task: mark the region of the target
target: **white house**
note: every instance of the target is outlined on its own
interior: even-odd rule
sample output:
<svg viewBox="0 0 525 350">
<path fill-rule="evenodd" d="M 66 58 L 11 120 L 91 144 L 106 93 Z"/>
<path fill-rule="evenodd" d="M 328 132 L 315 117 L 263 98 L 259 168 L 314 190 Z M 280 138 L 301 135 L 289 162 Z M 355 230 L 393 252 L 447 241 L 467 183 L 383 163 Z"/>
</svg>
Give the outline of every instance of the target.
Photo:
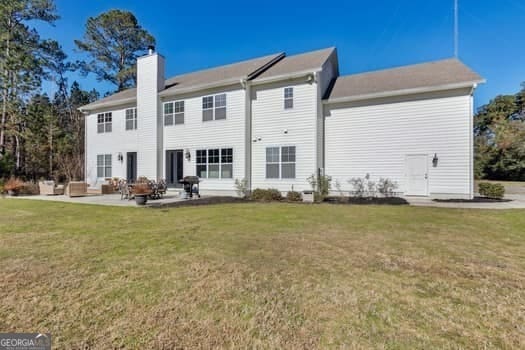
<svg viewBox="0 0 525 350">
<path fill-rule="evenodd" d="M 291 56 L 281 53 L 164 79 L 164 57 L 152 51 L 137 61 L 137 87 L 111 95 L 81 108 L 86 115 L 86 181 L 92 185 L 108 177 L 119 177 L 133 180 L 140 176 L 156 179 L 165 178 L 170 186 L 179 187 L 178 180 L 187 175 L 198 175 L 201 179 L 201 192 L 230 194 L 235 192 L 234 179 L 247 179 L 249 188 L 276 188 L 282 191 L 310 189 L 307 178 L 320 170 L 339 182 L 343 190 L 353 190 L 347 180 L 369 174 L 374 179 L 386 177 L 396 181 L 404 195 L 440 197 L 471 198 L 473 194 L 473 93 L 477 85 L 485 80 L 456 59 L 451 59 L 355 75 L 339 76 L 337 51 L 335 47 Z"/>
</svg>

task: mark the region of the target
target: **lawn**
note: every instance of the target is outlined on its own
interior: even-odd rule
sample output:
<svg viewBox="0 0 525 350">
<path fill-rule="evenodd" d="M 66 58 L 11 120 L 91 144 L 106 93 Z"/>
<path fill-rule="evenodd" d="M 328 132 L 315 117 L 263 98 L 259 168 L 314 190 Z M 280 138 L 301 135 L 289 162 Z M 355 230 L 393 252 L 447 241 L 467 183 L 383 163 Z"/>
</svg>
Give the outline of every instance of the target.
<svg viewBox="0 0 525 350">
<path fill-rule="evenodd" d="M 163 210 L 93 206 L 25 200 L 0 199 L 0 331 L 51 332 L 55 348 L 137 348 L 284 348 L 525 348 L 525 210 L 496 211 L 402 207 L 271 204 L 236 204 Z"/>
</svg>

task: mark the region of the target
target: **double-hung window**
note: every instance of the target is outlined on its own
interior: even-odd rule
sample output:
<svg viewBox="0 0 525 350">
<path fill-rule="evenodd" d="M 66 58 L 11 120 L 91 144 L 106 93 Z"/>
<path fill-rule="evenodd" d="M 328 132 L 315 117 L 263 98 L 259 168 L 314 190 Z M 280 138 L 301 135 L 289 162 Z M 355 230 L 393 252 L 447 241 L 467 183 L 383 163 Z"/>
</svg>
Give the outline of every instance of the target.
<svg viewBox="0 0 525 350">
<path fill-rule="evenodd" d="M 266 148 L 266 179 L 294 179 L 296 176 L 295 172 L 296 168 L 296 146 L 284 146 L 282 147 L 270 147 Z"/>
<path fill-rule="evenodd" d="M 113 113 L 110 112 L 106 113 L 101 113 L 97 115 L 97 133 L 107 133 L 112 131 L 112 114 Z"/>
<path fill-rule="evenodd" d="M 293 96 L 293 87 L 288 87 L 284 89 L 284 109 L 292 109 L 294 105 Z"/>
<path fill-rule="evenodd" d="M 196 170 L 197 176 L 201 178 L 218 179 L 229 179 L 233 178 L 233 152 L 232 148 L 218 148 L 214 149 L 196 150 Z"/>
<path fill-rule="evenodd" d="M 131 109 L 126 109 L 125 114 L 126 112 L 125 129 L 128 130 L 136 130 L 137 128 L 137 109 L 135 108 L 129 108 Z"/>
<path fill-rule="evenodd" d="M 164 104 L 164 126 L 184 124 L 185 105 L 184 101 L 176 101 L 174 102 L 169 102 Z"/>
<path fill-rule="evenodd" d="M 227 112 L 226 103 L 226 94 L 220 94 L 212 96 L 206 96 L 202 98 L 202 103 L 203 121 L 219 120 L 226 119 Z"/>
<path fill-rule="evenodd" d="M 97 177 L 100 178 L 107 178 L 112 177 L 112 158 L 111 154 L 99 154 L 101 155 L 97 155 Z"/>
</svg>

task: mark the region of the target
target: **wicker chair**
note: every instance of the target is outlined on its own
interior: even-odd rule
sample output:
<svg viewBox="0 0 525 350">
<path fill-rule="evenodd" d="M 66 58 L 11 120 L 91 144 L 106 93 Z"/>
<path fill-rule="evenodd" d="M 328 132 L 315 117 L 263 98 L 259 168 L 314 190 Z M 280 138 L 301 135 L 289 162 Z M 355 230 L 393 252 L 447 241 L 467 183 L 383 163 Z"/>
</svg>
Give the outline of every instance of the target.
<svg viewBox="0 0 525 350">
<path fill-rule="evenodd" d="M 72 181 L 68 183 L 66 190 L 68 196 L 71 197 L 79 197 L 87 195 L 87 191 L 88 187 L 87 183 L 83 182 Z"/>
<path fill-rule="evenodd" d="M 62 185 L 56 185 L 54 181 L 40 181 L 39 184 L 39 190 L 41 195 L 63 195 L 64 193 L 64 186 Z"/>
</svg>

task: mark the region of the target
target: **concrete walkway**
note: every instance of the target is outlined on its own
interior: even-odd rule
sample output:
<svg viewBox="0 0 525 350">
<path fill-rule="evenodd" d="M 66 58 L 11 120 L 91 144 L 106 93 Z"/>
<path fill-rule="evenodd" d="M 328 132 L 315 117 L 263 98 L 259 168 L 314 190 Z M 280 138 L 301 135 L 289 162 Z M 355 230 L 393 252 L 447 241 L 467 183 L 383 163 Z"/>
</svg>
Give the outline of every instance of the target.
<svg viewBox="0 0 525 350">
<path fill-rule="evenodd" d="M 404 197 L 412 206 L 424 206 L 428 207 L 449 208 L 478 209 L 525 209 L 525 195 L 519 194 L 510 194 L 505 196 L 506 199 L 512 199 L 508 202 L 497 202 L 475 203 L 471 203 L 465 202 L 461 203 L 447 202 L 436 202 L 429 198 L 421 197 Z"/>
</svg>

